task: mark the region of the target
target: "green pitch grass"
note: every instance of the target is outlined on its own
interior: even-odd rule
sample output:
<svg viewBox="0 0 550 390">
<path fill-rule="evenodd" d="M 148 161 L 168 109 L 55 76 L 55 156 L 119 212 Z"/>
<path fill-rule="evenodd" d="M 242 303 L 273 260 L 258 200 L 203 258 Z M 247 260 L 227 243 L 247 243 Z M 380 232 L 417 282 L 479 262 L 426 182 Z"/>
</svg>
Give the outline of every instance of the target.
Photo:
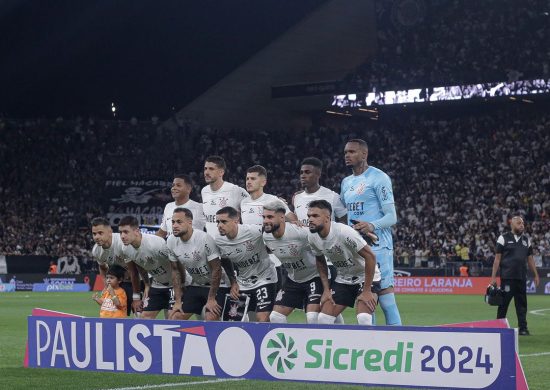
<svg viewBox="0 0 550 390">
<path fill-rule="evenodd" d="M 189 382 L 200 382 L 214 380 L 208 377 L 195 377 L 72 371 L 48 369 L 26 369 L 22 367 L 27 329 L 27 318 L 33 308 L 37 307 L 87 316 L 97 316 L 99 308 L 97 304 L 91 300 L 91 293 L 32 293 L 18 292 L 0 294 L 0 378 L 1 388 L 10 390 L 36 388 L 41 389 L 102 389 L 144 386 L 158 384 L 182 384 L 162 388 L 174 389 L 190 387 Z M 485 304 L 480 296 L 460 296 L 400 295 L 398 301 L 403 321 L 406 325 L 433 325 L 491 319 L 496 316 L 496 309 Z M 539 315 L 528 313 L 528 324 L 532 335 L 519 338 L 519 351 L 530 389 L 539 390 L 550 389 L 550 296 L 528 296 L 529 311 L 544 309 Z M 246 390 L 297 389 L 359 389 L 365 387 L 357 386 L 309 384 L 289 382 L 271 382 L 244 380 L 242 381 L 198 384 L 194 387 L 200 389 Z M 356 323 L 354 312 L 348 309 L 344 314 L 347 324 Z M 518 326 L 513 305 L 511 305 L 509 321 L 512 327 Z M 291 318 L 291 322 L 304 322 L 303 312 L 295 312 Z M 378 321 L 383 323 L 383 315 L 377 310 Z"/>
</svg>

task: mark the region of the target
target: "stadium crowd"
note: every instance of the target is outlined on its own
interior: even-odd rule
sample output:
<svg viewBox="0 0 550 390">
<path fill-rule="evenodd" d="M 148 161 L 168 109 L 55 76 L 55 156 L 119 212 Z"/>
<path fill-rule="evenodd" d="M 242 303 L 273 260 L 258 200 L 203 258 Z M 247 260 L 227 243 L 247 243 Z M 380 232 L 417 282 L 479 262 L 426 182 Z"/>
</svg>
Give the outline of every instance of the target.
<svg viewBox="0 0 550 390">
<path fill-rule="evenodd" d="M 444 86 L 487 82 L 510 81 L 550 77 L 550 51 L 547 44 L 550 39 L 550 8 L 545 0 L 507 1 L 489 0 L 481 2 L 428 0 L 424 1 L 376 0 L 377 40 L 376 56 L 358 68 L 346 81 L 347 86 L 355 91 L 378 91 L 435 86 Z"/>
<path fill-rule="evenodd" d="M 89 222 L 92 217 L 109 213 L 102 191 L 108 179 L 150 179 L 170 181 L 174 172 L 187 172 L 194 178 L 195 189 L 190 197 L 197 199 L 204 182 L 202 175 L 204 157 L 214 154 L 223 155 L 228 164 L 225 180 L 243 186 L 247 167 L 260 163 L 269 170 L 266 191 L 291 201 L 293 193 L 300 189 L 299 170 L 301 158 L 312 156 L 319 157 L 325 165 L 321 184 L 338 192 L 341 180 L 350 173 L 344 165 L 343 150 L 346 139 L 361 137 L 369 142 L 369 163 L 386 171 L 393 181 L 398 217 L 394 232 L 396 261 L 400 265 L 438 265 L 451 260 L 477 260 L 491 264 L 496 239 L 512 213 L 519 212 L 524 216 L 535 250 L 535 259 L 539 266 L 550 263 L 550 157 L 550 115 L 534 107 L 506 105 L 479 112 L 448 114 L 425 112 L 390 114 L 379 121 L 356 120 L 337 125 L 319 124 L 303 132 L 282 130 L 276 133 L 238 129 L 211 129 L 189 120 L 178 120 L 179 128 L 168 130 L 154 122 L 77 120 L 16 120 L 0 119 L 0 193 L 3 201 L 0 205 L 0 254 L 40 254 L 89 258 L 91 246 Z"/>
</svg>

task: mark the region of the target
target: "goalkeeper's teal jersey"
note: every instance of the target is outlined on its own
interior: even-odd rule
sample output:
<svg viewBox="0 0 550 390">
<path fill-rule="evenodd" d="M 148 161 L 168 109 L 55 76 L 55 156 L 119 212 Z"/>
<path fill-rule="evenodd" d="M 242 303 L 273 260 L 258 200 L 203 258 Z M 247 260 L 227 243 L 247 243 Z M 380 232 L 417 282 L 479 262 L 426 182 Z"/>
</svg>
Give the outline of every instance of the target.
<svg viewBox="0 0 550 390">
<path fill-rule="evenodd" d="M 341 191 L 340 196 L 342 201 L 346 206 L 348 213 L 348 224 L 353 225 L 352 220 L 370 222 L 383 218 L 382 205 L 394 203 L 394 199 L 391 181 L 388 175 L 381 170 L 370 165 L 367 170 L 358 176 L 351 175 L 343 179 L 341 186 Z M 379 238 L 378 245 L 371 248 L 374 250 L 381 248 L 393 249 L 393 244 L 391 228 L 375 229 L 375 233 Z"/>
</svg>

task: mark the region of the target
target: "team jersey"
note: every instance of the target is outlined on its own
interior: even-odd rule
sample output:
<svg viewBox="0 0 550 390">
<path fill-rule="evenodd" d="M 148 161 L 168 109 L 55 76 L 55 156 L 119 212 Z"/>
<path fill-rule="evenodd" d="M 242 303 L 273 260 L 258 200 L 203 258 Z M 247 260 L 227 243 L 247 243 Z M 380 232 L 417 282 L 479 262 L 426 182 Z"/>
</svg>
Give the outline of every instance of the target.
<svg viewBox="0 0 550 390">
<path fill-rule="evenodd" d="M 276 200 L 280 200 L 279 198 L 273 195 L 264 193 L 258 198 L 254 200 L 250 197 L 246 198 L 241 201 L 241 219 L 243 224 L 258 225 L 263 225 L 263 206 L 268 203 Z M 285 203 L 286 214 L 290 213 L 290 210 Z"/>
<path fill-rule="evenodd" d="M 153 281 L 151 286 L 157 288 L 164 288 L 172 286 L 171 273 L 171 261 L 178 261 L 168 248 L 164 239 L 158 236 L 150 234 L 143 234 L 140 247 L 136 249 L 131 245 L 127 245 L 123 247 L 123 253 L 126 257 L 126 262 L 132 261 L 147 271 L 152 277 Z"/>
<path fill-rule="evenodd" d="M 331 261 L 338 271 L 335 282 L 346 284 L 358 284 L 364 282 L 365 274 L 365 262 L 363 257 L 358 254 L 361 249 L 367 245 L 366 241 L 362 238 L 356 230 L 347 225 L 335 222 L 331 222 L 331 227 L 328 236 L 324 239 L 317 233 L 308 232 L 308 240 L 311 246 L 312 251 L 315 256 L 325 255 L 327 259 Z M 373 281 L 381 281 L 381 275 L 377 264 L 376 266 Z"/>
<path fill-rule="evenodd" d="M 352 225 L 351 220 L 371 222 L 379 219 L 383 217 L 382 206 L 386 204 L 394 204 L 394 199 L 391 180 L 388 175 L 379 169 L 369 165 L 367 170 L 358 176 L 351 175 L 343 179 L 341 186 L 341 199 L 347 207 L 348 213 L 348 224 Z M 377 247 L 372 249 L 383 248 L 393 249 L 393 244 L 391 228 L 375 229 L 375 233 L 379 238 Z"/>
<path fill-rule="evenodd" d="M 120 233 L 112 233 L 112 242 L 110 247 L 106 249 L 99 245 L 95 244 L 92 250 L 92 255 L 96 261 L 100 264 L 106 264 L 110 267 L 114 265 L 118 265 L 126 268 L 126 264 L 123 253 L 123 248 L 124 246 L 120 237 Z"/>
<path fill-rule="evenodd" d="M 217 237 L 218 233 L 216 221 L 216 212 L 222 208 L 227 206 L 231 206 L 240 212 L 240 205 L 242 200 L 249 197 L 249 195 L 246 190 L 238 186 L 228 182 L 224 182 L 222 186 L 217 191 L 213 191 L 209 185 L 205 186 L 201 191 L 201 193 L 203 204 L 203 210 L 206 220 L 206 232 L 213 237 Z"/>
<path fill-rule="evenodd" d="M 250 197 L 242 200 L 241 205 L 241 220 L 243 224 L 258 225 L 263 225 L 263 206 L 268 203 L 275 200 L 279 200 L 279 198 L 273 195 L 264 193 L 263 195 L 258 198 L 254 200 Z M 270 259 L 275 266 L 277 267 L 281 266 L 281 261 L 274 255 L 270 255 Z M 290 213 L 290 210 L 285 203 L 286 214 Z"/>
<path fill-rule="evenodd" d="M 337 193 L 323 186 L 321 186 L 316 192 L 308 193 L 305 190 L 294 195 L 293 203 L 294 207 L 294 211 L 297 216 L 299 221 L 306 226 L 308 225 L 308 221 L 307 212 L 309 203 L 314 200 L 325 200 L 331 204 L 332 208 L 332 220 L 345 216 L 347 212 L 345 207 Z"/>
<path fill-rule="evenodd" d="M 200 230 L 194 229 L 190 239 L 188 241 L 184 241 L 179 238 L 172 235 L 167 240 L 167 247 L 173 254 L 177 260 L 183 264 L 186 270 L 192 277 L 192 285 L 204 287 L 211 285 L 211 271 L 208 263 L 215 259 L 220 258 L 220 253 L 212 237 Z M 228 278 L 222 273 L 222 278 L 220 282 L 220 286 L 227 286 L 225 278 Z"/>
<path fill-rule="evenodd" d="M 193 216 L 193 220 L 192 225 L 194 229 L 203 230 L 206 224 L 206 220 L 203 211 L 203 205 L 190 199 L 185 203 L 181 205 L 176 205 L 175 202 L 171 202 L 166 205 L 164 211 L 162 221 L 160 228 L 164 231 L 168 233 L 167 236 L 171 236 L 173 232 L 172 227 L 172 219 L 173 213 L 176 208 L 187 208 L 192 212 Z"/>
<path fill-rule="evenodd" d="M 275 267 L 271 262 L 262 236 L 262 227 L 255 225 L 238 225 L 238 231 L 237 235 L 234 239 L 230 239 L 225 236 L 219 235 L 214 239 L 220 250 L 221 257 L 229 259 L 237 269 L 237 281 L 241 289 L 246 290 L 250 290 L 269 283 L 273 283 L 277 282 L 277 275 Z"/>
<path fill-rule="evenodd" d="M 319 276 L 316 266 L 316 260 L 311 250 L 308 240 L 308 228 L 304 227 L 299 227 L 295 224 L 285 223 L 285 232 L 281 238 L 275 238 L 272 233 L 263 233 L 264 241 L 270 251 L 279 259 L 286 270 L 290 279 L 299 283 L 308 281 L 315 277 Z"/>
</svg>

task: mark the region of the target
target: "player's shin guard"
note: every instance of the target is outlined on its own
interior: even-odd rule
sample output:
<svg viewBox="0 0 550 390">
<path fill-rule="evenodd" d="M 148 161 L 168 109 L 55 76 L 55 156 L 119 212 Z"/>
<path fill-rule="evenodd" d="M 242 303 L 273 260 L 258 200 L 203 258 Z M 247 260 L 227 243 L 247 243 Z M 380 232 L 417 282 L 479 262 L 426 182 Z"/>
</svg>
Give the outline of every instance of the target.
<svg viewBox="0 0 550 390">
<path fill-rule="evenodd" d="M 270 322 L 275 323 L 287 323 L 287 316 L 284 315 L 275 311 L 272 311 L 269 316 Z"/>
<path fill-rule="evenodd" d="M 359 325 L 372 325 L 372 315 L 367 313 L 360 313 L 358 314 L 357 315 L 357 320 Z"/>
<path fill-rule="evenodd" d="M 318 319 L 319 313 L 317 312 L 307 312 L 306 315 L 306 320 L 307 324 L 316 324 L 318 323 Z"/>
<path fill-rule="evenodd" d="M 323 313 L 319 313 L 318 318 L 318 324 L 334 324 L 335 322 L 336 317 L 328 315 Z"/>
<path fill-rule="evenodd" d="M 335 319 L 334 323 L 340 325 L 344 325 L 345 323 L 344 319 L 343 318 L 342 314 L 339 314 Z"/>
<path fill-rule="evenodd" d="M 384 313 L 386 320 L 386 325 L 401 325 L 401 319 L 399 311 L 396 302 L 394 293 L 390 293 L 383 295 L 379 296 L 379 303 Z"/>
</svg>

